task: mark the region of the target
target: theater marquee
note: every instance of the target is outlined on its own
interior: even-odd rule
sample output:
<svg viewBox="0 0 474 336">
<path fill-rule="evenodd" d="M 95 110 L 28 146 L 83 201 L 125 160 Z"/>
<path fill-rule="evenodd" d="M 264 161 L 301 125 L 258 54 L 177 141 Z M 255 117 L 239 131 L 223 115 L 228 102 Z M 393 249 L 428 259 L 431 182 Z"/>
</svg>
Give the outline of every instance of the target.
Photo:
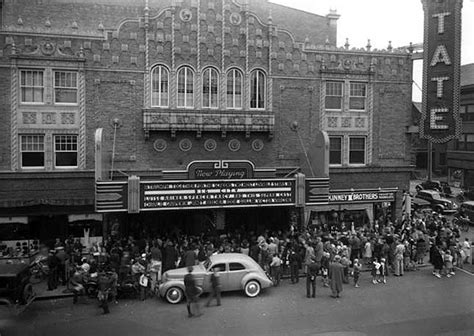
<svg viewBox="0 0 474 336">
<path fill-rule="evenodd" d="M 456 138 L 461 134 L 461 123 L 459 112 L 460 68 L 461 26 L 461 16 L 462 0 L 422 0 L 424 12 L 424 49 L 422 111 L 422 115 L 420 123 L 420 136 L 436 143 L 444 143 Z"/>
</svg>

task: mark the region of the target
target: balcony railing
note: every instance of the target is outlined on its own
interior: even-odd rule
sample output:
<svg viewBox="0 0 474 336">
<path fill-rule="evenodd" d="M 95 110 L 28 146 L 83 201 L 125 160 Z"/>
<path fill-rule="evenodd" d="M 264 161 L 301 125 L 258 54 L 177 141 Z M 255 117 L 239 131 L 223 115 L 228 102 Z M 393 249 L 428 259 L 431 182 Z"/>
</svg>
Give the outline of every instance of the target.
<svg viewBox="0 0 474 336">
<path fill-rule="evenodd" d="M 222 137 L 225 137 L 228 131 L 245 133 L 245 137 L 250 137 L 251 132 L 267 132 L 269 137 L 273 137 L 275 118 L 273 113 L 262 111 L 254 111 L 200 110 L 181 110 L 143 109 L 143 125 L 146 137 L 148 137 L 150 131 L 169 131 L 172 137 L 176 137 L 176 132 L 181 131 L 195 131 L 197 137 L 200 137 L 202 132 L 220 132 Z"/>
</svg>

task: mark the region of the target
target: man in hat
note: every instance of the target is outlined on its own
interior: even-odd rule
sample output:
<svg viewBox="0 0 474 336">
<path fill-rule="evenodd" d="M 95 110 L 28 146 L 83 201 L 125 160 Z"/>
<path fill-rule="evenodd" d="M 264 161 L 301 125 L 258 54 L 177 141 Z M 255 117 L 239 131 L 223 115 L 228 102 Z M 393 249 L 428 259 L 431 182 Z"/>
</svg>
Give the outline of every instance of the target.
<svg viewBox="0 0 474 336">
<path fill-rule="evenodd" d="M 185 292 L 187 305 L 188 317 L 199 316 L 203 314 L 200 311 L 199 300 L 200 290 L 197 286 L 193 275 L 192 274 L 193 269 L 192 265 L 187 267 L 188 272 L 184 278 Z M 192 306 L 194 306 L 194 314 L 193 311 Z"/>
<path fill-rule="evenodd" d="M 329 265 L 329 269 L 328 273 L 330 281 L 330 287 L 332 291 L 332 293 L 331 297 L 335 298 L 339 298 L 340 297 L 340 293 L 343 289 L 342 286 L 344 275 L 344 266 L 340 263 L 341 259 L 340 255 L 336 255 L 333 262 Z"/>
<path fill-rule="evenodd" d="M 306 275 L 306 294 L 307 298 L 311 298 L 309 297 L 315 298 L 316 286 L 316 277 L 319 271 L 320 265 L 320 264 L 316 262 L 316 258 L 314 256 L 308 266 L 308 271 Z"/>
</svg>

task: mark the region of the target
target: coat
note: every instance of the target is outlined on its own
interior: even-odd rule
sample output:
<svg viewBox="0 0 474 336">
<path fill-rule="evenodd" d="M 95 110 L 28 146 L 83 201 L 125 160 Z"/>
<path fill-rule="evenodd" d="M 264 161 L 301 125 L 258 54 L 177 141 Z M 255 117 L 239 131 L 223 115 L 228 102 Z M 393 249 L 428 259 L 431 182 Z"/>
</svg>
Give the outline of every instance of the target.
<svg viewBox="0 0 474 336">
<path fill-rule="evenodd" d="M 344 266 L 338 262 L 334 262 L 329 265 L 329 272 L 330 286 L 332 291 L 337 292 L 342 292 L 343 289 L 342 286 L 344 275 Z"/>
</svg>

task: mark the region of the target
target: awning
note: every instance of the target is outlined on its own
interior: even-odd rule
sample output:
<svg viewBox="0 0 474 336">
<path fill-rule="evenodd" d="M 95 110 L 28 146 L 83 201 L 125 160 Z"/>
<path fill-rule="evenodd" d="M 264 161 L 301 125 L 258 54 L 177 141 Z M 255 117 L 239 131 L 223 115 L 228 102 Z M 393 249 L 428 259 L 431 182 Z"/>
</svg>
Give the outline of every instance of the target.
<svg viewBox="0 0 474 336">
<path fill-rule="evenodd" d="M 103 215 L 101 214 L 97 214 L 93 213 L 95 214 L 77 214 L 69 215 L 68 218 L 68 222 L 72 222 L 88 220 L 102 221 L 103 219 Z"/>
<path fill-rule="evenodd" d="M 0 224 L 15 223 L 28 224 L 28 217 L 23 217 L 16 216 L 18 217 L 0 217 Z"/>
</svg>

